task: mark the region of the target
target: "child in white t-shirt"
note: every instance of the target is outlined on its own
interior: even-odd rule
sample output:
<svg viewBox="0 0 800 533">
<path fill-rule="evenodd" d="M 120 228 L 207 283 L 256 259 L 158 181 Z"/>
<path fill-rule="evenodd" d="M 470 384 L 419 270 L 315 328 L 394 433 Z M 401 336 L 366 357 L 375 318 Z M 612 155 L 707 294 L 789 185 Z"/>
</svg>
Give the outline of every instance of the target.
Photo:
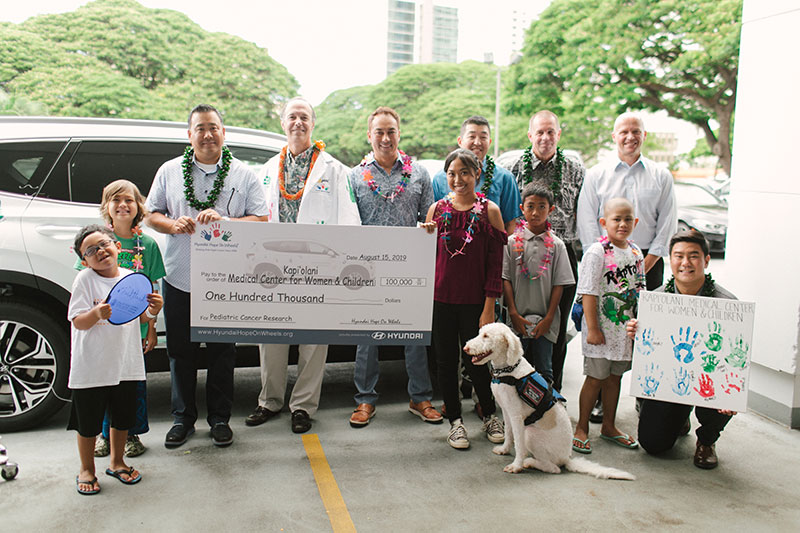
<svg viewBox="0 0 800 533">
<path fill-rule="evenodd" d="M 116 283 L 131 272 L 118 266 L 117 259 L 120 247 L 110 229 L 97 225 L 90 225 L 81 229 L 75 237 L 74 248 L 86 269 L 80 272 L 74 281 L 67 316 L 71 323 L 71 365 L 68 385 L 72 392 L 72 406 L 68 428 L 78 430 L 78 447 L 81 464 L 80 474 L 75 478 L 79 494 L 90 495 L 98 493 L 100 489 L 95 473 L 94 454 L 95 439 L 100 430 L 107 407 L 112 415 L 110 467 L 105 472 L 125 484 L 134 484 L 141 480 L 141 474 L 124 463 L 123 452 L 128 430 L 136 421 L 136 382 L 145 379 L 139 321 L 132 321 L 122 325 L 113 325 L 106 320 L 111 316 L 111 306 L 104 301 Z M 139 320 L 145 322 L 156 317 L 162 306 L 162 297 L 155 293 L 147 295 L 149 305 Z"/>
<path fill-rule="evenodd" d="M 601 390 L 604 413 L 600 435 L 604 439 L 626 448 L 633 449 L 638 447 L 636 440 L 618 429 L 615 424 L 616 411 L 620 390 L 621 375 L 631 368 L 632 342 L 626 335 L 626 322 L 636 316 L 639 291 L 645 287 L 643 254 L 639 248 L 628 239 L 638 222 L 634 215 L 634 207 L 626 198 L 614 198 L 604 203 L 604 217 L 598 219 L 608 234 L 585 250 L 580 266 L 576 293 L 582 296 L 584 313 L 582 324 L 585 381 L 580 393 L 579 406 L 579 418 L 573 438 L 573 450 L 579 453 L 592 453 L 588 435 L 589 414 Z"/>
</svg>

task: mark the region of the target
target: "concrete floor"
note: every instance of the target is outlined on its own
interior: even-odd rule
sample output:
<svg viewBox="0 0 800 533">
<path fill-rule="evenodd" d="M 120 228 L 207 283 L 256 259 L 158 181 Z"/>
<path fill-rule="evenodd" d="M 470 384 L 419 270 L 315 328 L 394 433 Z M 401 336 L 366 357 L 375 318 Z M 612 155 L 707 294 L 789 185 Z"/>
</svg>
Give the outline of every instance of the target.
<svg viewBox="0 0 800 533">
<path fill-rule="evenodd" d="M 682 438 L 674 451 L 662 459 L 620 448 L 597 438 L 599 426 L 592 425 L 593 460 L 635 473 L 638 481 L 601 481 L 581 474 L 502 473 L 508 459 L 491 454 L 491 445 L 480 432 L 480 420 L 471 413 L 464 416 L 473 447 L 466 451 L 455 451 L 446 444 L 447 425 L 427 425 L 406 411 L 405 374 L 402 361 L 384 362 L 377 415 L 368 427 L 354 430 L 346 423 L 353 406 L 352 363 L 328 364 L 321 408 L 314 418 L 314 426 L 355 528 L 360 531 L 529 531 L 543 527 L 558 531 L 675 531 L 704 530 L 797 531 L 800 524 L 799 462 L 800 434 L 749 412 L 734 417 L 716 447 L 722 464 L 714 472 L 693 467 L 694 436 Z M 2 530 L 97 531 L 111 527 L 137 527 L 146 531 L 331 531 L 331 527 L 300 436 L 290 433 L 288 413 L 257 428 L 246 427 L 242 421 L 254 406 L 259 387 L 258 369 L 238 369 L 236 400 L 232 422 L 236 442 L 227 450 L 212 445 L 203 425 L 185 446 L 171 451 L 163 447 L 163 438 L 169 427 L 169 374 L 151 374 L 149 386 L 151 432 L 142 437 L 150 449 L 143 456 L 129 461 L 143 473 L 142 483 L 129 487 L 101 474 L 102 493 L 94 497 L 79 496 L 73 487 L 78 464 L 74 432 L 65 432 L 67 409 L 37 430 L 3 435 L 11 459 L 20 464 L 20 474 L 13 482 L 0 482 Z M 573 422 L 577 417 L 577 394 L 582 382 L 580 347 L 575 341 L 570 345 L 564 390 Z M 635 434 L 636 416 L 633 397 L 622 396 L 618 424 L 621 429 Z M 98 459 L 98 472 L 106 468 L 106 459 Z"/>
</svg>

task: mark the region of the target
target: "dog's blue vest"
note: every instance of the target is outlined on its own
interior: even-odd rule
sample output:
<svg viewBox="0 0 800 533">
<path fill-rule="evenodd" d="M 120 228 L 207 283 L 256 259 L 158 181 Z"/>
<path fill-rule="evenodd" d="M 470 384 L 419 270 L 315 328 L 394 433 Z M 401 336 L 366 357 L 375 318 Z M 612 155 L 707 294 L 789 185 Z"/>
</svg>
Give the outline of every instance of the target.
<svg viewBox="0 0 800 533">
<path fill-rule="evenodd" d="M 525 425 L 531 425 L 540 419 L 557 401 L 567 401 L 558 391 L 553 388 L 552 383 L 539 373 L 535 371 L 521 378 L 515 378 L 511 376 L 493 377 L 492 382 L 497 383 L 502 383 L 514 386 L 519 396 L 525 403 L 534 408 L 534 412 L 525 419 Z"/>
</svg>

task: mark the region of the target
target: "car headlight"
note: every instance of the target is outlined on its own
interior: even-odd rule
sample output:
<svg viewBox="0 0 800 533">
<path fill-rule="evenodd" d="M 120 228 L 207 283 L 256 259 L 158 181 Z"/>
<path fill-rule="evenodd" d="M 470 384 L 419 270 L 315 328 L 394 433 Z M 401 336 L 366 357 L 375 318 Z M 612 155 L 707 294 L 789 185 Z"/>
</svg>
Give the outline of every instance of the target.
<svg viewBox="0 0 800 533">
<path fill-rule="evenodd" d="M 726 230 L 726 226 L 723 224 L 716 223 L 709 220 L 701 219 L 696 219 L 692 221 L 694 227 L 698 230 L 705 233 L 709 233 L 724 234 Z"/>
</svg>

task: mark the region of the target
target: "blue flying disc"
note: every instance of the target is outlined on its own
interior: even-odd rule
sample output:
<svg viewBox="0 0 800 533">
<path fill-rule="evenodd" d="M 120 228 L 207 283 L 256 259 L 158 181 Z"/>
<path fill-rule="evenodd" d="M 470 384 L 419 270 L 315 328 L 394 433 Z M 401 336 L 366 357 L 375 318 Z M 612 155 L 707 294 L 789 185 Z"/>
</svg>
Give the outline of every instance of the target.
<svg viewBox="0 0 800 533">
<path fill-rule="evenodd" d="M 126 276 L 116 283 L 109 293 L 106 302 L 111 305 L 112 313 L 107 322 L 116 325 L 121 325 L 129 322 L 139 317 L 148 308 L 147 295 L 153 292 L 153 286 L 151 281 L 144 273 L 136 272 Z"/>
</svg>

